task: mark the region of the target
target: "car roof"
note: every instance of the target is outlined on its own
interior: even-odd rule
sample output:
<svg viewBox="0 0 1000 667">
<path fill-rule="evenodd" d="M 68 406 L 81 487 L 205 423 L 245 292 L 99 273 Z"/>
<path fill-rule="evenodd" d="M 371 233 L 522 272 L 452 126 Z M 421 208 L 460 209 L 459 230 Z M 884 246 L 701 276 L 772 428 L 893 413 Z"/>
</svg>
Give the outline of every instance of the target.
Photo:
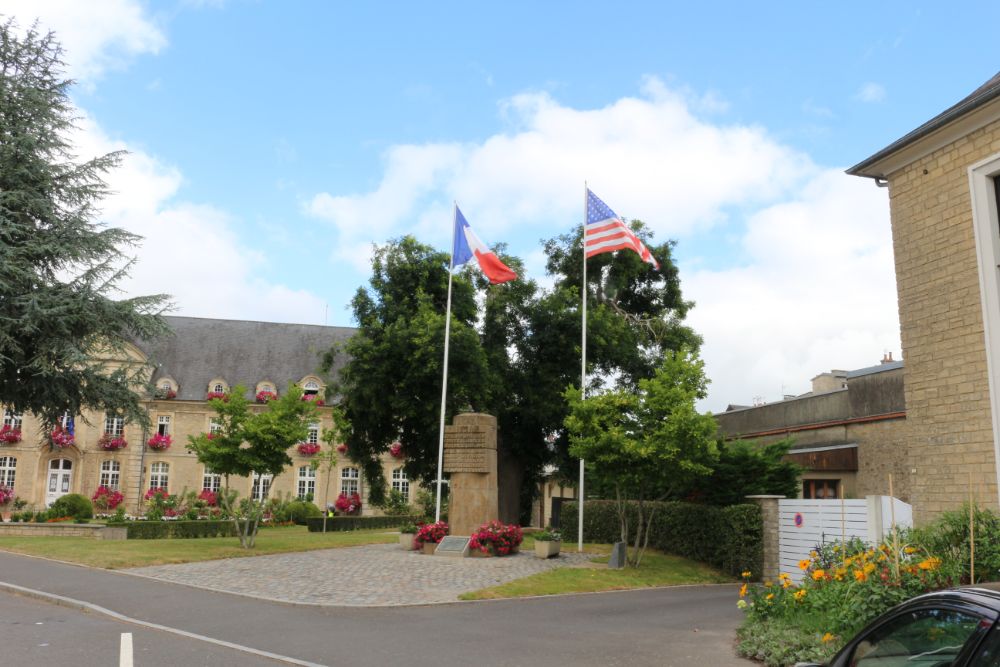
<svg viewBox="0 0 1000 667">
<path fill-rule="evenodd" d="M 1000 613 L 1000 582 L 989 582 L 979 584 L 932 592 L 918 596 L 903 604 L 923 604 L 940 601 L 963 602 L 975 603 L 989 608 Z"/>
</svg>

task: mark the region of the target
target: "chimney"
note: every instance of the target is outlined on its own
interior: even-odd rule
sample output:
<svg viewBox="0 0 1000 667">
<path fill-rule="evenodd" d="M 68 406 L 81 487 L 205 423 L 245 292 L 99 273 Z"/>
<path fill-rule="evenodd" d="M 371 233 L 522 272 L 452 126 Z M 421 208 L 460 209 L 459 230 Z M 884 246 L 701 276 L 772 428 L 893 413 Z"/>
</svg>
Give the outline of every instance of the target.
<svg viewBox="0 0 1000 667">
<path fill-rule="evenodd" d="M 886 364 L 891 363 L 893 362 L 892 353 L 891 351 L 886 351 L 888 352 L 885 352 L 882 361 L 881 359 L 881 364 Z"/>
</svg>

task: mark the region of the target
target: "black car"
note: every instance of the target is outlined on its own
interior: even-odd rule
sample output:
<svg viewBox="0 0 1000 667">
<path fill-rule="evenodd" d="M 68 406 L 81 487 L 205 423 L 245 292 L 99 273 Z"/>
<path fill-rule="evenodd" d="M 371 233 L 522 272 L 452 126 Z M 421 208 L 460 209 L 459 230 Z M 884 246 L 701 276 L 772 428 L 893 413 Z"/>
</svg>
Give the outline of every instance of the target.
<svg viewBox="0 0 1000 667">
<path fill-rule="evenodd" d="M 1000 667 L 1000 584 L 985 584 L 980 587 L 961 588 L 925 594 L 906 601 L 882 615 L 856 635 L 825 666 L 834 667 Z M 800 667 L 821 667 L 813 663 L 800 663 Z"/>
</svg>

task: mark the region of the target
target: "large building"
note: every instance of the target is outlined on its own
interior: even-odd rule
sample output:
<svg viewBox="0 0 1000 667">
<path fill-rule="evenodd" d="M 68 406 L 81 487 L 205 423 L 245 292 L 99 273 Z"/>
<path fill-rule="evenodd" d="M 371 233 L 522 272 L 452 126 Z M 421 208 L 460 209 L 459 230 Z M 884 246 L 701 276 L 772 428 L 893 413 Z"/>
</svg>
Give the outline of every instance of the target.
<svg viewBox="0 0 1000 667">
<path fill-rule="evenodd" d="M 728 440 L 742 439 L 765 443 L 790 437 L 794 442 L 787 459 L 804 467 L 800 482 L 800 495 L 804 498 L 854 498 L 869 495 L 889 495 L 889 475 L 892 475 L 894 496 L 909 500 L 909 461 L 904 432 L 907 416 L 904 403 L 904 363 L 887 357 L 878 365 L 850 371 L 834 370 L 812 378 L 812 391 L 799 396 L 787 396 L 784 400 L 753 406 L 731 406 L 725 412 L 715 415 L 721 436 Z"/>
<path fill-rule="evenodd" d="M 220 489 L 222 477 L 205 467 L 185 448 L 189 436 L 212 432 L 214 412 L 207 402 L 210 393 L 228 393 L 237 385 L 244 386 L 251 401 L 260 391 L 285 392 L 290 382 L 318 397 L 325 396 L 326 385 L 319 371 L 321 355 L 353 335 L 352 328 L 177 317 L 166 317 L 173 334 L 148 343 L 136 343 L 119 363 L 150 363 L 155 395 L 142 401 L 152 427 L 148 432 L 112 414 L 89 413 L 75 416 L 73 444 L 63 447 L 53 445 L 49 434 L 31 414 L 19 415 L 4 409 L 3 425 L 21 434 L 20 442 L 0 442 L 0 485 L 12 487 L 18 496 L 39 508 L 70 492 L 91 496 L 99 486 L 119 489 L 125 496 L 128 511 L 136 513 L 148 488 L 165 488 L 171 493 Z M 327 485 L 323 472 L 311 469 L 310 458 L 291 446 L 292 466 L 274 479 L 259 475 L 229 481 L 242 497 L 311 496 L 321 505 Z M 364 514 L 374 511 L 367 502 L 367 487 L 358 467 L 342 455 L 329 481 L 329 502 L 342 492 L 361 494 Z M 413 491 L 400 461 L 386 454 L 383 469 L 389 484 L 412 500 Z M 330 407 L 318 407 L 318 420 L 311 426 L 308 442 L 319 443 L 322 428 L 332 426 Z M 154 449 L 147 443 L 156 435 L 169 436 L 173 443 L 166 449 Z M 126 443 L 123 448 L 109 449 L 117 437 Z"/>
<path fill-rule="evenodd" d="M 924 521 L 942 511 L 959 507 L 971 494 L 994 507 L 998 507 L 998 465 L 1000 461 L 1000 219 L 997 194 L 1000 175 L 1000 73 L 963 100 L 855 166 L 847 173 L 873 179 L 878 186 L 888 188 L 891 217 L 904 365 L 906 417 L 905 433 L 910 463 L 909 489 L 916 521 Z"/>
</svg>

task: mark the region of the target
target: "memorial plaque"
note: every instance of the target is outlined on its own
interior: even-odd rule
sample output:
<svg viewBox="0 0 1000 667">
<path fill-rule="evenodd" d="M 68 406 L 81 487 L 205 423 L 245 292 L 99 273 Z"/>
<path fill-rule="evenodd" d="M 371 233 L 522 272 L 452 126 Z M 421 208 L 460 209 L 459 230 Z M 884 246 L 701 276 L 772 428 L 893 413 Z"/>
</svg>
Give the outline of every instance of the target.
<svg viewBox="0 0 1000 667">
<path fill-rule="evenodd" d="M 486 473 L 490 471 L 485 449 L 446 449 L 444 455 L 443 468 L 444 472 L 453 473 L 459 472 Z"/>
<path fill-rule="evenodd" d="M 451 426 L 446 429 L 444 443 L 446 449 L 495 449 L 495 441 L 491 444 L 487 438 L 487 433 L 483 430 L 474 426 Z"/>
<path fill-rule="evenodd" d="M 468 546 L 470 541 L 470 537 L 454 536 L 445 536 L 437 547 L 434 555 L 442 556 L 461 557 L 467 556 L 469 551 Z"/>
</svg>

